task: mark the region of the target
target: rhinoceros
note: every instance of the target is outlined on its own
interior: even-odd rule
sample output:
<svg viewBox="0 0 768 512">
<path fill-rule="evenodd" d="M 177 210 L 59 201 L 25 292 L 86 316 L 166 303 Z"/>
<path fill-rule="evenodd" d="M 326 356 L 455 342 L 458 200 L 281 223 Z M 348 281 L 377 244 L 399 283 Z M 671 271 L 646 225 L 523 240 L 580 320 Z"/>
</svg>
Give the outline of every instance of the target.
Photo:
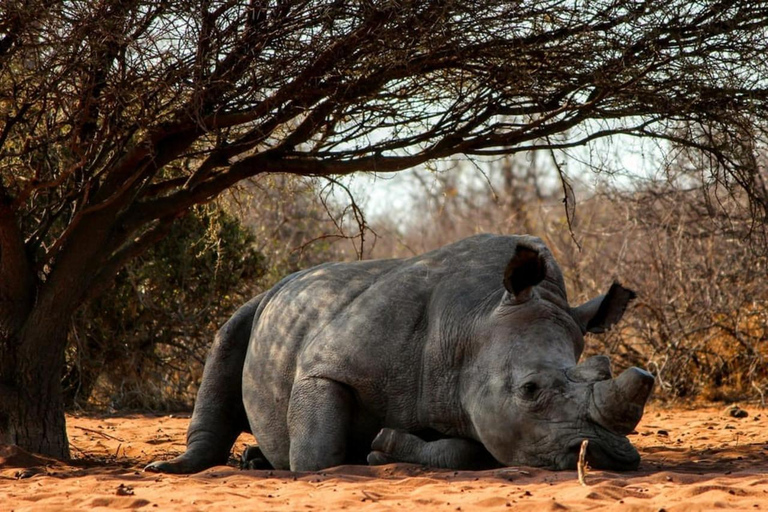
<svg viewBox="0 0 768 512">
<path fill-rule="evenodd" d="M 294 273 L 240 308 L 219 331 L 209 354 L 188 431 L 186 452 L 175 459 L 150 463 L 148 471 L 192 473 L 226 462 L 235 438 L 245 430 L 255 435 L 259 448 L 246 450 L 252 466 L 306 471 L 346 464 L 404 462 L 456 469 L 525 465 L 556 469 L 575 468 L 581 443 L 588 439 L 587 459 L 593 467 L 628 471 L 639 466 L 639 454 L 626 437 L 640 420 L 654 382 L 652 374 L 634 367 L 613 378 L 607 356 L 594 356 L 577 364 L 584 347 L 584 334 L 602 332 L 619 321 L 634 293 L 615 282 L 607 293 L 576 307 L 569 307 L 562 272 L 542 240 L 531 236 L 477 235 L 413 258 L 330 263 Z"/>
</svg>

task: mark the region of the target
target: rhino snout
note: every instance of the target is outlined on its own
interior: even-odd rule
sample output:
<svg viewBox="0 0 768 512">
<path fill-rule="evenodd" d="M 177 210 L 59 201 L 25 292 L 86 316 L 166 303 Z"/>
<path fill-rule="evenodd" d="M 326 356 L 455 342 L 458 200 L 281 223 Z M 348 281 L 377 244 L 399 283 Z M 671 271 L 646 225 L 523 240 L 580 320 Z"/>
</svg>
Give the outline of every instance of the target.
<svg viewBox="0 0 768 512">
<path fill-rule="evenodd" d="M 589 419 L 610 431 L 620 435 L 626 435 L 632 432 L 642 417 L 644 408 L 652 390 L 655 378 L 648 371 L 633 367 L 626 370 L 618 377 L 614 379 L 599 381 L 594 384 L 592 400 L 589 405 Z"/>
</svg>

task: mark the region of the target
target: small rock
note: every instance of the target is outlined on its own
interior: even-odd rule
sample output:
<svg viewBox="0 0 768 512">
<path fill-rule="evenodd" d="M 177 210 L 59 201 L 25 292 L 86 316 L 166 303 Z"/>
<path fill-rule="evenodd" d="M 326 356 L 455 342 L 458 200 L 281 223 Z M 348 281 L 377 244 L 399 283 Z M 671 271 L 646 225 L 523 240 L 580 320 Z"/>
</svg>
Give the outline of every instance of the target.
<svg viewBox="0 0 768 512">
<path fill-rule="evenodd" d="M 737 418 L 744 418 L 749 415 L 747 411 L 740 408 L 738 405 L 734 404 L 725 409 L 724 414 L 727 416 Z"/>
<path fill-rule="evenodd" d="M 134 494 L 133 488 L 131 486 L 127 486 L 123 484 L 120 484 L 116 490 L 116 495 L 123 496 L 133 496 Z"/>
</svg>

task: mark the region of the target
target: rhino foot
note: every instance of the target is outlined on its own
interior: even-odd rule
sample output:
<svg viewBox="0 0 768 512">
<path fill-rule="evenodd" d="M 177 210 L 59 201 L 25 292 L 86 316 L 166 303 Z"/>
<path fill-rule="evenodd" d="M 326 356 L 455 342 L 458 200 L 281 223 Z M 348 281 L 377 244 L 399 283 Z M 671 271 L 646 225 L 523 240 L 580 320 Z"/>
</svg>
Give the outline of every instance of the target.
<svg viewBox="0 0 768 512">
<path fill-rule="evenodd" d="M 431 441 L 426 441 L 416 435 L 403 431 L 383 428 L 373 441 L 368 458 L 369 465 L 378 465 L 396 462 L 404 462 L 449 469 L 467 469 L 478 470 L 499 467 L 499 463 L 495 459 L 484 447 L 481 443 L 470 439 L 446 437 Z"/>
<path fill-rule="evenodd" d="M 200 449 L 188 450 L 183 454 L 170 460 L 164 461 L 155 461 L 147 465 L 143 470 L 147 472 L 178 474 L 187 474 L 196 473 L 217 465 L 223 465 L 227 463 L 227 459 L 222 457 L 213 457 L 208 453 L 202 453 Z"/>
<path fill-rule="evenodd" d="M 202 465 L 195 461 L 184 457 L 183 455 L 167 461 L 155 461 L 145 466 L 144 471 L 158 473 L 181 474 L 186 474 L 195 473 L 207 469 L 208 465 Z"/>
<path fill-rule="evenodd" d="M 258 445 L 250 445 L 245 448 L 241 457 L 240 467 L 241 469 L 262 470 L 274 469 L 271 463 L 266 458 Z"/>
<path fill-rule="evenodd" d="M 372 451 L 368 454 L 367 459 L 368 465 L 373 466 L 380 465 L 384 465 L 392 463 L 397 462 L 396 460 L 390 457 L 386 454 L 382 452 L 378 451 Z"/>
<path fill-rule="evenodd" d="M 421 450 L 426 443 L 418 437 L 403 431 L 386 428 L 384 428 L 378 434 L 373 441 L 371 447 L 372 451 L 368 455 L 367 460 L 369 465 L 381 465 L 396 462 L 406 462 L 421 463 L 426 462 L 421 460 Z"/>
</svg>

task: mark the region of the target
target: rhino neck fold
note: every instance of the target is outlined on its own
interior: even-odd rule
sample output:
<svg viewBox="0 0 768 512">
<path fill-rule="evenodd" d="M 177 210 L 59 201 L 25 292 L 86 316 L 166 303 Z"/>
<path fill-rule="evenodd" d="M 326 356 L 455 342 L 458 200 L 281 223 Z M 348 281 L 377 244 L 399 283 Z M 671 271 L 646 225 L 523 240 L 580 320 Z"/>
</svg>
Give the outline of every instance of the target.
<svg viewBox="0 0 768 512">
<path fill-rule="evenodd" d="M 427 343 L 422 357 L 421 374 L 417 405 L 417 420 L 420 428 L 428 427 L 436 430 L 445 435 L 467 437 L 472 437 L 471 424 L 462 402 L 467 384 L 464 369 L 466 354 L 464 348 L 455 343 L 450 346 L 440 340 L 432 340 Z"/>
</svg>

